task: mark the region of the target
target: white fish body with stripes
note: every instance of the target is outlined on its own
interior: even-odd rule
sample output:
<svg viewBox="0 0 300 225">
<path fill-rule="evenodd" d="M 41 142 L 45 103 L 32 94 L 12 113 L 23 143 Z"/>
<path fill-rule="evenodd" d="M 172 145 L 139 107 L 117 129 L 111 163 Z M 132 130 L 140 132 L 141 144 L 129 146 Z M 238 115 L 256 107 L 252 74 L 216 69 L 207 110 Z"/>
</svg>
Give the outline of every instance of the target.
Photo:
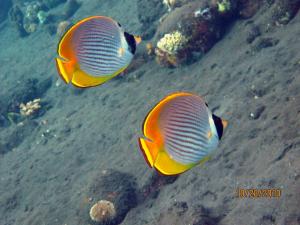
<svg viewBox="0 0 300 225">
<path fill-rule="evenodd" d="M 58 56 L 56 59 L 56 63 L 58 72 L 62 78 L 67 83 L 71 83 L 76 86 L 81 87 L 90 87 L 100 85 L 116 76 L 125 70 L 132 60 L 136 50 L 136 47 L 142 39 L 138 36 L 134 36 L 125 32 L 119 23 L 108 17 L 102 16 L 93 16 L 82 20 L 77 23 L 68 30 L 62 38 L 58 46 Z"/>
<path fill-rule="evenodd" d="M 208 160 L 212 152 L 216 149 L 219 142 L 227 125 L 227 121 L 223 120 L 212 113 L 203 99 L 199 96 L 189 93 L 181 92 L 169 95 L 160 101 L 147 115 L 143 124 L 143 131 L 144 137 L 139 138 L 139 145 L 145 159 L 149 166 L 154 168 L 164 175 L 174 175 L 182 173 L 190 169 L 195 166 Z"/>
</svg>

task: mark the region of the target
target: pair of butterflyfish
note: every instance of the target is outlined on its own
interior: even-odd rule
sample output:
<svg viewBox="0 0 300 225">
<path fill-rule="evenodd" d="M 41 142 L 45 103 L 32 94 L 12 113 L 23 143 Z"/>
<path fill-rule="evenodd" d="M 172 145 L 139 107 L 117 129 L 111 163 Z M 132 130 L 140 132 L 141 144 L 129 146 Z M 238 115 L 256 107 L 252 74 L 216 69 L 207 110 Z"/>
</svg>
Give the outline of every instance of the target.
<svg viewBox="0 0 300 225">
<path fill-rule="evenodd" d="M 70 28 L 64 35 L 58 45 L 58 56 L 56 59 L 56 63 L 58 72 L 66 83 L 71 83 L 76 86 L 81 87 L 90 87 L 100 85 L 121 73 L 126 69 L 132 60 L 136 50 L 136 46 L 140 43 L 141 39 L 139 36 L 134 36 L 124 31 L 120 24 L 108 17 L 102 16 L 92 16 L 80 21 Z"/>
<path fill-rule="evenodd" d="M 189 93 L 182 92 L 169 95 L 160 101 L 149 113 L 146 117 L 143 126 L 143 131 L 144 137 L 139 138 L 140 147 L 148 164 L 156 169 L 163 174 L 168 175 L 173 175 L 183 173 L 198 164 L 206 161 L 217 146 L 222 136 L 224 129 L 227 125 L 226 121 L 219 118 L 210 111 L 205 101 L 199 96 Z M 99 85 L 111 79 L 119 74 L 126 69 L 132 60 L 135 53 L 137 44 L 141 41 L 140 37 L 131 35 L 124 31 L 120 25 L 112 19 L 104 16 L 94 16 L 82 20 L 70 28 L 62 38 L 58 47 L 58 53 L 59 57 L 56 60 L 58 72 L 66 83 L 71 83 L 76 86 L 81 87 L 89 87 Z"/>
<path fill-rule="evenodd" d="M 161 173 L 165 175 L 176 175 L 184 172 L 199 164 L 203 163 L 209 159 L 212 153 L 216 148 L 220 140 L 227 125 L 227 121 L 223 120 L 212 113 L 209 109 L 207 104 L 200 96 L 189 93 L 181 92 L 169 95 L 160 101 L 147 115 L 143 124 L 143 133 L 144 137 L 139 138 L 139 144 L 144 156 L 150 167 L 153 167 Z"/>
</svg>

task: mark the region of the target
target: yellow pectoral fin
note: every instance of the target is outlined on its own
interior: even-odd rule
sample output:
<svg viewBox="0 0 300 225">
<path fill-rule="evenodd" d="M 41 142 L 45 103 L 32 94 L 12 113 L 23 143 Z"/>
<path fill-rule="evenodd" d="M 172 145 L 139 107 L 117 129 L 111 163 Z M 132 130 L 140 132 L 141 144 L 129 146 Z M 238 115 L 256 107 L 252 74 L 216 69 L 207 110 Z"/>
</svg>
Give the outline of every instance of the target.
<svg viewBox="0 0 300 225">
<path fill-rule="evenodd" d="M 56 58 L 56 64 L 57 70 L 62 79 L 67 83 L 69 83 L 72 79 L 74 68 L 74 63 L 70 61 L 66 61 L 59 58 Z"/>
<path fill-rule="evenodd" d="M 102 84 L 107 81 L 111 79 L 123 71 L 126 67 L 124 67 L 122 68 L 113 74 L 108 76 L 92 76 L 86 73 L 80 69 L 76 69 L 74 73 L 73 72 L 72 82 L 75 86 L 84 88 L 85 87 L 91 87 L 96 86 Z"/>
<path fill-rule="evenodd" d="M 143 138 L 139 138 L 139 145 L 144 157 L 146 162 L 148 163 L 150 167 L 153 167 L 154 162 L 157 155 L 157 148 L 154 143 L 149 140 L 147 140 Z"/>
<path fill-rule="evenodd" d="M 177 162 L 170 158 L 168 154 L 164 151 L 160 151 L 158 154 L 156 159 L 154 163 L 154 167 L 160 172 L 165 175 L 174 175 L 182 173 L 192 168 L 196 164 L 191 164 L 185 165 Z"/>
</svg>

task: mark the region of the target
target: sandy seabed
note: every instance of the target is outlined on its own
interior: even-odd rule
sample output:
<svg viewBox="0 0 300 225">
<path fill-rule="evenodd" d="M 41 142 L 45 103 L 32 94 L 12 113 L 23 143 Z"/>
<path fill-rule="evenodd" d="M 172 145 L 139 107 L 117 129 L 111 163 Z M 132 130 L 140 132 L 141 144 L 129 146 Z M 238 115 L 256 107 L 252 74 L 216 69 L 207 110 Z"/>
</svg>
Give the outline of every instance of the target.
<svg viewBox="0 0 300 225">
<path fill-rule="evenodd" d="M 263 8 L 251 18 L 234 22 L 225 35 L 207 54 L 193 64 L 173 69 L 160 67 L 154 60 L 149 60 L 122 78 L 114 79 L 98 87 L 80 90 L 61 82 L 56 70 L 54 59 L 59 38 L 40 29 L 27 37 L 21 38 L 7 20 L 0 25 L 0 66 L 1 70 L 0 101 L 1 105 L 25 95 L 41 98 L 45 108 L 43 114 L 19 124 L 4 125 L 0 127 L 0 225 L 92 225 L 88 213 L 91 206 L 97 201 L 106 198 L 119 201 L 120 218 L 117 222 L 124 225 L 215 225 L 300 224 L 300 75 L 300 16 L 299 12 L 287 25 L 275 26 L 262 32 L 250 44 L 247 40 L 253 26 L 267 27 L 268 10 Z M 162 97 L 176 91 L 189 91 L 204 96 L 209 106 L 216 114 L 229 121 L 229 125 L 216 152 L 204 166 L 194 168 L 178 177 L 166 178 L 159 176 L 147 166 L 139 149 L 137 139 L 142 134 L 141 127 L 145 115 Z M 129 32 L 138 34 L 141 28 L 137 15 L 137 0 L 110 1 L 104 2 L 93 0 L 83 4 L 70 20 L 76 21 L 89 15 L 108 15 L 119 21 Z M 281 197 L 237 197 L 237 189 L 281 189 Z"/>
</svg>

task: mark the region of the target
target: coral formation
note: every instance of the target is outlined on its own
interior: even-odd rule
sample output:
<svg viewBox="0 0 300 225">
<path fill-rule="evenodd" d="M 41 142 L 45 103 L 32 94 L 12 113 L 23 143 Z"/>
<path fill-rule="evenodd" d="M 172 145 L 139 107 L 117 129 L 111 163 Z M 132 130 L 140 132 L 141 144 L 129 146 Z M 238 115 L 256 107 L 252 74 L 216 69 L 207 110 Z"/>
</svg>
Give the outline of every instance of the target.
<svg viewBox="0 0 300 225">
<path fill-rule="evenodd" d="M 191 0 L 163 0 L 163 4 L 168 8 L 168 11 L 170 11 L 177 7 L 180 7 L 189 2 L 191 2 Z"/>
<path fill-rule="evenodd" d="M 45 11 L 41 10 L 37 13 L 37 17 L 40 24 L 44 24 L 47 19 L 47 13 Z"/>
<path fill-rule="evenodd" d="M 36 1 L 31 1 L 33 2 L 25 2 L 24 4 L 20 5 L 14 5 L 9 12 L 10 20 L 11 22 L 15 24 L 21 36 L 35 32 L 39 23 L 43 23 L 46 21 L 47 15 L 43 10 L 43 6 L 40 2 Z"/>
<path fill-rule="evenodd" d="M 56 28 L 56 24 L 60 21 L 66 20 L 74 14 L 80 6 L 79 2 L 75 0 L 37 0 L 31 1 L 21 2 L 13 6 L 9 12 L 9 16 L 11 23 L 15 24 L 21 36 L 25 36 L 34 32 L 38 29 L 39 25 L 41 25 L 48 30 L 50 34 L 55 34 Z M 50 10 L 55 7 L 61 3 L 65 3 L 63 8 L 60 12 L 56 13 L 51 12 Z"/>
<path fill-rule="evenodd" d="M 114 170 L 109 169 L 101 171 L 102 173 L 97 172 L 92 182 L 89 186 L 89 190 L 87 194 L 88 197 L 94 199 L 105 199 L 108 201 L 113 202 L 115 208 L 117 209 L 115 213 L 115 217 L 113 220 L 113 224 L 120 224 L 130 209 L 136 206 L 137 202 L 136 191 L 136 186 L 135 179 L 132 175 Z M 80 224 L 85 224 L 89 221 L 85 221 Z"/>
<path fill-rule="evenodd" d="M 19 107 L 20 107 L 20 114 L 23 116 L 29 116 L 33 114 L 38 111 L 41 107 L 40 103 L 42 99 L 38 98 L 28 102 L 26 104 L 22 103 L 21 103 Z"/>
<path fill-rule="evenodd" d="M 180 51 L 181 50 L 183 49 L 188 42 L 188 39 L 181 33 L 177 30 L 173 32 L 168 34 L 165 34 L 163 38 L 162 38 L 158 41 L 156 49 L 155 48 L 156 59 L 158 63 L 164 65 L 177 66 L 179 63 L 179 59 L 183 60 L 184 58 Z"/>
<path fill-rule="evenodd" d="M 41 11 L 42 7 L 41 3 L 37 1 L 32 1 L 34 2 L 25 2 L 24 4 L 25 10 L 24 8 L 25 14 L 25 19 L 26 19 L 31 22 L 37 21 L 37 15 L 40 9 Z"/>
<path fill-rule="evenodd" d="M 165 34 L 164 37 L 159 40 L 156 47 L 163 51 L 165 51 L 170 54 L 173 55 L 177 53 L 180 49 L 182 49 L 187 42 L 188 40 L 182 33 L 177 30 L 173 32 L 168 34 Z"/>
<path fill-rule="evenodd" d="M 42 6 L 40 2 L 34 1 L 33 2 L 25 3 L 25 10 L 24 8 L 25 13 L 23 21 L 24 25 L 23 24 L 25 31 L 29 34 L 35 32 L 39 23 L 41 22 L 39 17 L 38 18 L 38 13 L 42 10 Z M 40 18 L 44 20 L 43 22 L 45 22 L 46 18 L 46 16 L 45 14 L 45 18 Z M 41 17 L 41 14 L 40 16 Z"/>
<path fill-rule="evenodd" d="M 191 62 L 196 55 L 201 55 L 207 52 L 217 41 L 221 36 L 223 32 L 225 20 L 221 20 L 221 15 L 218 11 L 216 6 L 204 0 L 202 1 L 189 3 L 170 12 L 159 26 L 155 35 L 155 42 L 157 42 L 157 47 L 155 51 L 157 57 L 156 58 L 158 63 L 165 66 L 177 66 L 181 64 Z"/>
<path fill-rule="evenodd" d="M 61 21 L 58 25 L 57 27 L 56 34 L 60 37 L 65 33 L 67 29 L 70 25 L 70 22 L 68 21 Z"/>
<path fill-rule="evenodd" d="M 241 0 L 237 1 L 231 0 L 202 0 L 198 1 L 178 0 L 179 1 L 164 0 L 163 3 L 169 7 L 169 13 L 163 16 L 155 34 L 154 41 L 157 45 L 156 50 L 155 48 L 156 59 L 159 64 L 166 66 L 177 66 L 181 64 L 191 62 L 200 57 L 212 48 L 217 41 L 221 38 L 225 31 L 227 25 L 238 18 L 238 13 L 241 13 L 242 7 L 248 7 L 243 13 L 248 16 L 252 16 L 257 9 L 257 2 L 261 0 L 253 1 Z M 287 21 L 287 16 L 282 18 Z"/>
<path fill-rule="evenodd" d="M 281 1 L 277 0 L 273 5 L 271 8 L 271 10 L 272 18 L 276 25 L 285 25 L 296 15 L 299 10 L 300 6 L 300 1 L 290 0 Z"/>
<path fill-rule="evenodd" d="M 169 12 L 170 10 L 171 12 L 171 9 L 175 7 L 176 1 L 177 0 L 163 0 L 163 4 L 167 6 Z"/>
<path fill-rule="evenodd" d="M 219 12 L 221 13 L 225 13 L 231 10 L 231 4 L 229 0 L 220 0 L 218 1 L 217 2 L 217 7 Z"/>
<path fill-rule="evenodd" d="M 108 222 L 112 221 L 115 217 L 116 215 L 116 211 L 113 203 L 109 201 L 105 200 L 101 200 L 99 201 L 91 207 L 89 214 L 91 219 L 96 222 Z"/>
</svg>

